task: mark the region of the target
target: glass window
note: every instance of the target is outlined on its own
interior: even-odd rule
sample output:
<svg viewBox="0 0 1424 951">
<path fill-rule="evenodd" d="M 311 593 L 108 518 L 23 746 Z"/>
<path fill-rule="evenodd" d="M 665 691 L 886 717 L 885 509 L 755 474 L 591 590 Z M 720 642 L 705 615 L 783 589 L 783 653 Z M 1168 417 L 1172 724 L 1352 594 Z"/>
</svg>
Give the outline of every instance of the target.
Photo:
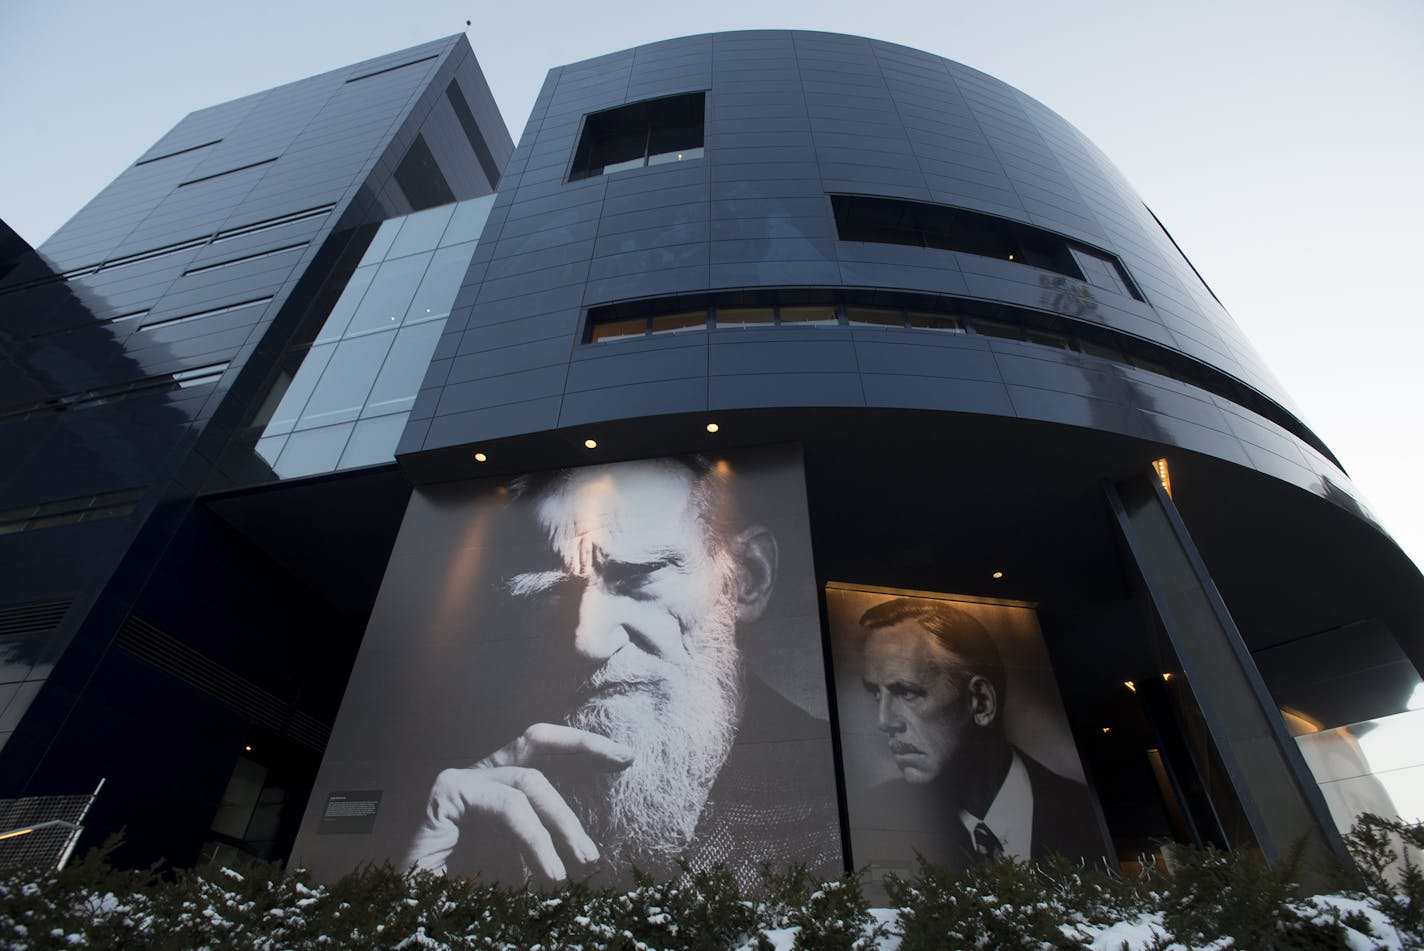
<svg viewBox="0 0 1424 951">
<path fill-rule="evenodd" d="M 344 340 L 337 345 L 326 372 L 322 376 L 299 419 L 298 428 L 303 429 L 354 420 L 362 407 L 395 337 L 396 333 L 380 333 Z"/>
<path fill-rule="evenodd" d="M 487 221 L 496 196 L 492 194 L 458 203 L 455 207 L 452 217 L 441 241 L 442 245 L 449 245 L 479 238 Z"/>
<path fill-rule="evenodd" d="M 651 166 L 700 158 L 704 156 L 704 149 L 700 146 L 686 149 L 676 149 L 672 151 L 652 154 L 648 156 L 647 164 Z"/>
<path fill-rule="evenodd" d="M 273 468 L 280 478 L 290 478 L 332 471 L 340 459 L 341 454 L 354 425 L 348 423 L 343 425 L 330 426 L 292 434 Z"/>
<path fill-rule="evenodd" d="M 1118 349 L 1084 341 L 1081 345 L 1082 352 L 1092 356 L 1117 362 L 1126 362 L 1123 353 Z"/>
<path fill-rule="evenodd" d="M 828 325 L 837 325 L 839 321 L 834 305 L 819 305 L 815 306 L 796 306 L 779 308 L 780 320 L 782 324 L 823 326 Z"/>
<path fill-rule="evenodd" d="M 436 250 L 420 283 L 405 317 L 406 322 L 424 321 L 448 316 L 465 274 L 475 247 L 474 242 Z"/>
<path fill-rule="evenodd" d="M 939 313 L 910 311 L 907 315 L 909 326 L 914 328 L 963 333 L 965 328 L 957 317 Z"/>
<path fill-rule="evenodd" d="M 408 327 L 399 331 L 372 389 L 361 415 L 367 417 L 382 415 L 409 409 L 420 387 L 443 328 L 443 323 L 431 322 Z"/>
<path fill-rule="evenodd" d="M 774 309 L 769 307 L 761 308 L 726 308 L 718 307 L 715 313 L 717 327 L 722 328 L 750 327 L 759 326 L 770 326 L 774 324 Z"/>
<path fill-rule="evenodd" d="M 344 335 L 349 336 L 372 331 L 391 329 L 398 327 L 411 303 L 417 288 L 430 262 L 432 254 L 426 253 L 387 261 L 381 264 L 370 286 L 353 316 Z"/>
<path fill-rule="evenodd" d="M 437 245 L 451 218 L 455 207 L 452 203 L 408 215 L 399 233 L 385 256 L 388 260 L 415 253 L 433 250 Z"/>
<path fill-rule="evenodd" d="M 289 435 L 276 435 L 272 436 L 264 436 L 257 441 L 255 448 L 256 454 L 271 466 L 275 466 L 276 461 L 289 438 Z"/>
<path fill-rule="evenodd" d="M 377 271 L 377 264 L 368 264 L 357 268 L 348 282 L 316 338 L 317 343 L 339 339 L 345 332 L 350 321 L 371 283 Z"/>
<path fill-rule="evenodd" d="M 635 318 L 596 324 L 592 329 L 592 341 L 596 342 L 614 340 L 637 336 L 643 336 L 647 329 L 647 318 Z"/>
<path fill-rule="evenodd" d="M 623 170 L 701 157 L 704 140 L 705 93 L 697 92 L 634 103 L 589 115 L 585 119 L 569 177 L 572 181 Z"/>
<path fill-rule="evenodd" d="M 264 430 L 264 436 L 281 434 L 291 431 L 306 405 L 337 345 L 333 343 L 314 346 L 308 351 L 295 376 Z"/>
<path fill-rule="evenodd" d="M 379 464 L 392 461 L 409 413 L 401 413 L 358 421 L 337 466 L 342 469 Z"/>
<path fill-rule="evenodd" d="M 877 308 L 847 307 L 847 316 L 849 324 L 856 326 L 871 326 L 902 327 L 906 324 L 902 311 Z"/>
<path fill-rule="evenodd" d="M 1014 340 L 1024 340 L 1024 331 L 1020 326 L 1013 324 L 976 318 L 972 321 L 975 333 L 986 336 Z"/>
<path fill-rule="evenodd" d="M 1027 334 L 1028 340 L 1033 343 L 1044 346 L 1054 347 L 1059 349 L 1070 350 L 1074 349 L 1070 338 L 1065 335 L 1048 331 L 1028 329 Z"/>
<path fill-rule="evenodd" d="M 652 334 L 669 333 L 692 330 L 705 330 L 707 323 L 707 311 L 699 310 L 656 316 L 651 319 L 651 330 Z"/>
<path fill-rule="evenodd" d="M 363 256 L 362 263 L 378 262 L 384 259 L 402 226 L 405 219 L 403 217 L 390 219 L 382 223 Z"/>
</svg>

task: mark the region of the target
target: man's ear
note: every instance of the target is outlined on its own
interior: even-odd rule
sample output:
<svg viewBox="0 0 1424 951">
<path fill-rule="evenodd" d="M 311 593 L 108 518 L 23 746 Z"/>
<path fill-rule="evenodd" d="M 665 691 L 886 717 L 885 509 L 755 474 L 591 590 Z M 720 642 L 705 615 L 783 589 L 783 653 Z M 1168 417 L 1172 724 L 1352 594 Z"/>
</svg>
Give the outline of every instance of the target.
<svg viewBox="0 0 1424 951">
<path fill-rule="evenodd" d="M 765 526 L 753 526 L 742 531 L 736 538 L 733 545 L 733 554 L 737 562 L 738 580 L 737 618 L 739 622 L 753 621 L 759 618 L 768 605 L 778 575 L 779 549 L 775 536 Z"/>
<path fill-rule="evenodd" d="M 988 679 L 981 675 L 974 675 L 970 680 L 968 685 L 970 712 L 976 726 L 987 727 L 994 722 L 998 714 L 998 699 L 996 689 Z"/>
</svg>

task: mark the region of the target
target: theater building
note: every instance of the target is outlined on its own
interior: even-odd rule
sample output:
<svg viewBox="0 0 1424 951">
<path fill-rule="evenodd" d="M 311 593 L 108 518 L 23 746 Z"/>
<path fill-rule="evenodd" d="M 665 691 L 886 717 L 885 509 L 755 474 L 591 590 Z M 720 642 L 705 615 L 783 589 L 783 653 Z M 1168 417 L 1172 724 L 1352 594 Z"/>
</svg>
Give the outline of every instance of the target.
<svg viewBox="0 0 1424 951">
<path fill-rule="evenodd" d="M 1372 739 L 1408 727 L 1424 649 L 1424 578 L 1357 499 L 1343 465 L 1310 429 L 1161 222 L 1082 133 L 1032 98 L 967 66 L 883 41 L 808 32 L 741 32 L 674 39 L 552 69 L 515 147 L 463 36 L 441 40 L 189 115 L 37 251 L 3 234 L 0 510 L 0 797 L 75 794 L 107 780 L 87 820 L 86 844 L 126 826 L 120 861 L 287 858 L 329 878 L 371 860 L 541 880 L 642 868 L 803 860 L 820 872 L 911 870 L 916 851 L 954 865 L 1001 853 L 1131 863 L 1161 840 L 1250 848 L 1275 861 L 1300 840 L 1328 852 L 1356 813 L 1416 810 L 1383 777 Z M 1388 766 L 1416 776 L 1418 756 Z"/>
</svg>

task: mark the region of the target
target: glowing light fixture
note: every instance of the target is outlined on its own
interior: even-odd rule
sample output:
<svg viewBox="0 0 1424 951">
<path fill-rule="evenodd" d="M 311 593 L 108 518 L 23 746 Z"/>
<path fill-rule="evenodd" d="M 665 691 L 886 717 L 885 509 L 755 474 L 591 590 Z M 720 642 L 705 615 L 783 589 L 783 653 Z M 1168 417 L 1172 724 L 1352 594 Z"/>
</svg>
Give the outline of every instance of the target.
<svg viewBox="0 0 1424 951">
<path fill-rule="evenodd" d="M 706 431 L 709 433 L 714 433 L 718 432 L 720 427 L 717 423 L 713 422 L 709 422 L 706 426 Z"/>
<path fill-rule="evenodd" d="M 1104 735 L 1111 732 L 1111 727 L 1103 727 L 1101 731 Z"/>
<path fill-rule="evenodd" d="M 1173 674 L 1169 672 L 1163 672 L 1162 677 L 1164 682 L 1170 682 L 1173 676 Z"/>
<path fill-rule="evenodd" d="M 252 751 L 252 746 L 250 745 L 245 745 L 244 749 L 248 752 Z"/>
<path fill-rule="evenodd" d="M 589 438 L 584 441 L 585 448 L 590 449 L 595 449 L 598 445 L 595 439 Z"/>
<path fill-rule="evenodd" d="M 1124 682 L 1124 686 L 1126 686 L 1131 692 L 1136 693 L 1137 688 L 1134 681 L 1129 680 Z"/>
<path fill-rule="evenodd" d="M 1004 576 L 1004 571 L 996 571 L 992 573 L 992 577 L 996 580 L 1001 580 Z"/>
<path fill-rule="evenodd" d="M 476 452 L 474 455 L 474 459 L 478 462 L 482 463 L 486 462 L 488 458 L 486 454 L 482 452 Z"/>
<path fill-rule="evenodd" d="M 0 835 L 0 840 L 13 838 L 29 834 L 36 830 L 32 827 L 11 831 Z"/>
<path fill-rule="evenodd" d="M 1172 489 L 1167 461 L 1165 457 L 1153 461 L 1152 465 L 1164 489 L 1170 498 L 1172 497 Z"/>
</svg>

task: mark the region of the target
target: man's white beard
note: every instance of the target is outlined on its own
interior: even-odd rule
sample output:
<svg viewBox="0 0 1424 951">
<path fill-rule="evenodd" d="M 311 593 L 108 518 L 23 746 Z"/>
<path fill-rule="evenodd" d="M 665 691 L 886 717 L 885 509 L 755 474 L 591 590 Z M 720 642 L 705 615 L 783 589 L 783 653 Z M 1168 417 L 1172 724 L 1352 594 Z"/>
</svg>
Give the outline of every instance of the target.
<svg viewBox="0 0 1424 951">
<path fill-rule="evenodd" d="M 649 871 L 670 865 L 689 845 L 710 790 L 729 753 L 740 716 L 743 684 L 741 661 L 732 622 L 717 624 L 710 619 L 694 636 L 700 643 L 688 643 L 689 661 L 684 669 L 641 652 L 622 650 L 591 676 L 584 688 L 592 696 L 565 718 L 569 726 L 607 736 L 636 750 L 630 766 L 602 776 L 566 796 L 600 849 L 604 865 L 624 873 L 630 865 Z"/>
</svg>

